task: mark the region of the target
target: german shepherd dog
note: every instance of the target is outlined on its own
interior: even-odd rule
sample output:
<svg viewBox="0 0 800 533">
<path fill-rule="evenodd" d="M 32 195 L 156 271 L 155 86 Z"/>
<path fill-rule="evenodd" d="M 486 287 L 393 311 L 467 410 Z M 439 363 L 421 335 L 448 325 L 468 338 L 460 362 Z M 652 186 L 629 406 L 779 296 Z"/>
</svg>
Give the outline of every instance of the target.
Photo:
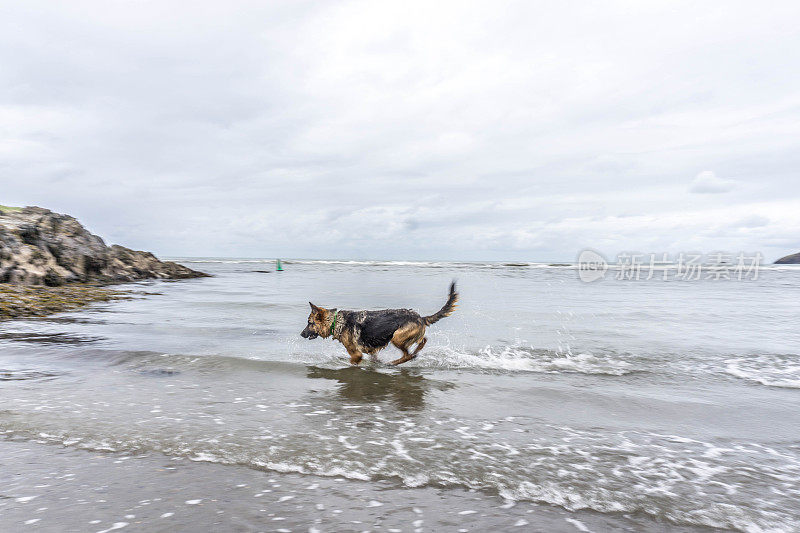
<svg viewBox="0 0 800 533">
<path fill-rule="evenodd" d="M 390 342 L 402 351 L 402 357 L 391 362 L 396 366 L 414 358 L 426 344 L 426 327 L 450 315 L 454 310 L 459 297 L 454 282 L 450 285 L 448 301 L 436 314 L 424 317 L 411 309 L 391 309 L 372 311 L 351 311 L 321 308 L 310 302 L 311 310 L 306 328 L 300 333 L 303 338 L 314 339 L 318 337 L 326 338 L 330 337 L 341 342 L 350 356 L 350 364 L 357 365 L 361 362 L 364 353 L 374 355 L 387 346 Z M 416 343 L 414 351 L 410 353 L 409 348 Z"/>
</svg>

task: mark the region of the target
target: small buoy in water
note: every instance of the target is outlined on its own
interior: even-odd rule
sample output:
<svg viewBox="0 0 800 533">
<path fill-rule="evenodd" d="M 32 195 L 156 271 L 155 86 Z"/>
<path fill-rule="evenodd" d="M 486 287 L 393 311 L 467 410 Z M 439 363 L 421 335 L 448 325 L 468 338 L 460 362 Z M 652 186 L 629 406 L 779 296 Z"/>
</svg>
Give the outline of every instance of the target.
<svg viewBox="0 0 800 533">
<path fill-rule="evenodd" d="M 281 271 L 283 271 L 282 264 L 280 259 L 277 259 L 276 262 L 276 270 L 280 272 Z"/>
</svg>

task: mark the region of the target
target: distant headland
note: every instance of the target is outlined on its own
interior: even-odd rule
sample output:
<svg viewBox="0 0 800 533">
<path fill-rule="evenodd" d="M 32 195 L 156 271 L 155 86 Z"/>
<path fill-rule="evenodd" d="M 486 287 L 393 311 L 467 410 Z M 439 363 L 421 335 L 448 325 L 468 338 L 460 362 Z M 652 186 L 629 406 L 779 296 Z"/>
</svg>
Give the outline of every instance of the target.
<svg viewBox="0 0 800 533">
<path fill-rule="evenodd" d="M 788 255 L 777 260 L 774 264 L 800 264 L 800 252 L 794 254 Z"/>
</svg>

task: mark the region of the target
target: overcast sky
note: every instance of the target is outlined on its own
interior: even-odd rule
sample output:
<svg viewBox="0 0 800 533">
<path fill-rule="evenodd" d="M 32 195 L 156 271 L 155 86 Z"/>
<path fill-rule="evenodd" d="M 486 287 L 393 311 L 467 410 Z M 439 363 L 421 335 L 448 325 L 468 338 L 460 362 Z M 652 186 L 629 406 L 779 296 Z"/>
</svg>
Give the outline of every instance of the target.
<svg viewBox="0 0 800 533">
<path fill-rule="evenodd" d="M 108 2 L 0 2 L 0 205 L 38 205 L 73 215 L 108 241 L 169 256 L 209 256 L 572 261 L 585 246 L 605 252 L 760 251 L 770 260 L 800 248 L 800 2 L 639 2 L 377 2 Z"/>
</svg>

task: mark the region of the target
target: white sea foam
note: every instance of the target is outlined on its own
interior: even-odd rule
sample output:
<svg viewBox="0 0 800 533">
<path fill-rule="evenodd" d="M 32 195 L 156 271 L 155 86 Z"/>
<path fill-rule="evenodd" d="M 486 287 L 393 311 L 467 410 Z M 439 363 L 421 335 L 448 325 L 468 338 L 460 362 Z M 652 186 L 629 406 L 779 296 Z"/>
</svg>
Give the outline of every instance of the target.
<svg viewBox="0 0 800 533">
<path fill-rule="evenodd" d="M 314 434 L 265 449 L 258 447 L 247 450 L 220 442 L 212 459 L 223 464 L 244 464 L 271 470 L 362 480 L 397 478 L 407 486 L 458 486 L 484 490 L 489 483 L 507 502 L 523 500 L 548 503 L 570 510 L 589 509 L 601 512 L 636 512 L 657 513 L 673 522 L 752 531 L 793 530 L 794 516 L 789 504 L 800 497 L 800 458 L 792 448 L 777 449 L 750 442 L 714 443 L 677 435 L 639 432 L 603 433 L 566 427 L 540 426 L 538 435 L 512 436 L 517 420 L 497 420 L 487 431 L 485 422 L 450 418 L 430 420 L 430 425 L 405 425 L 403 419 L 386 415 L 375 419 L 384 429 L 376 435 L 371 428 L 360 431 L 356 423 L 335 428 L 362 443 L 360 448 L 371 455 L 355 455 L 338 439 L 328 439 L 324 451 L 314 443 L 314 458 L 298 452 L 298 442 L 313 440 Z M 86 448 L 128 451 L 142 446 L 134 441 L 125 443 L 116 438 L 107 440 L 85 438 L 77 445 Z M 431 434 L 434 426 L 445 433 L 459 430 L 480 440 L 448 440 L 445 448 L 416 438 Z M 185 442 L 158 444 L 149 440 L 151 449 L 197 458 L 201 452 L 191 453 Z M 769 501 L 754 500 L 747 496 L 757 490 L 770 494 Z M 46 441 L 57 442 L 65 436 L 48 431 Z M 313 410 L 313 405 L 295 404 L 297 410 Z M 418 462 L 413 456 L 425 454 L 426 462 Z M 497 453 L 502 449 L 513 449 L 515 454 Z M 202 500 L 186 500 L 187 505 L 199 504 Z"/>
<path fill-rule="evenodd" d="M 610 375 L 624 375 L 634 371 L 633 365 L 616 356 L 604 355 L 596 355 L 587 352 L 572 354 L 514 346 L 503 346 L 499 347 L 487 346 L 476 353 L 467 351 L 457 350 L 447 346 L 431 347 L 425 357 L 412 361 L 411 366 L 464 369 L 495 370 L 518 372 L 605 374 Z"/>
<path fill-rule="evenodd" d="M 97 532 L 99 533 L 107 533 L 111 531 L 121 529 L 129 525 L 129 523 L 125 522 L 118 522 L 113 524 L 110 528 L 100 531 Z"/>
<path fill-rule="evenodd" d="M 626 360 L 629 356 L 615 354 L 571 353 L 540 349 L 528 346 L 510 345 L 488 346 L 476 351 L 467 350 L 446 345 L 434 346 L 429 342 L 423 355 L 405 364 L 406 368 L 416 367 L 423 368 L 516 372 L 601 374 L 617 376 L 626 375 L 639 369 L 635 364 Z M 310 352 L 303 346 L 291 341 L 292 356 L 295 361 L 318 366 L 333 368 L 340 368 L 348 362 L 340 346 L 331 344 L 322 346 L 318 351 Z M 380 361 L 390 360 L 392 355 L 382 352 L 377 355 Z M 386 350 L 394 350 L 391 346 Z"/>
<path fill-rule="evenodd" d="M 565 518 L 565 522 L 566 521 L 571 524 L 577 529 L 582 532 L 587 533 L 591 533 L 591 532 L 581 521 L 571 518 Z"/>
<path fill-rule="evenodd" d="M 709 357 L 669 360 L 660 357 L 652 358 L 628 354 L 554 351 L 516 345 L 487 346 L 477 351 L 464 350 L 447 345 L 433 346 L 429 343 L 424 356 L 405 364 L 407 368 L 413 367 L 447 369 L 518 372 L 599 374 L 620 376 L 639 371 L 663 371 L 667 366 L 680 373 L 724 373 L 753 382 L 775 387 L 800 388 L 800 356 L 768 354 L 724 359 Z M 335 345 L 326 350 L 300 355 L 299 359 L 305 363 L 340 368 L 343 363 L 343 356 Z"/>
<path fill-rule="evenodd" d="M 771 354 L 734 358 L 724 361 L 726 373 L 739 378 L 769 386 L 787 388 L 800 388 L 800 358 Z"/>
</svg>

